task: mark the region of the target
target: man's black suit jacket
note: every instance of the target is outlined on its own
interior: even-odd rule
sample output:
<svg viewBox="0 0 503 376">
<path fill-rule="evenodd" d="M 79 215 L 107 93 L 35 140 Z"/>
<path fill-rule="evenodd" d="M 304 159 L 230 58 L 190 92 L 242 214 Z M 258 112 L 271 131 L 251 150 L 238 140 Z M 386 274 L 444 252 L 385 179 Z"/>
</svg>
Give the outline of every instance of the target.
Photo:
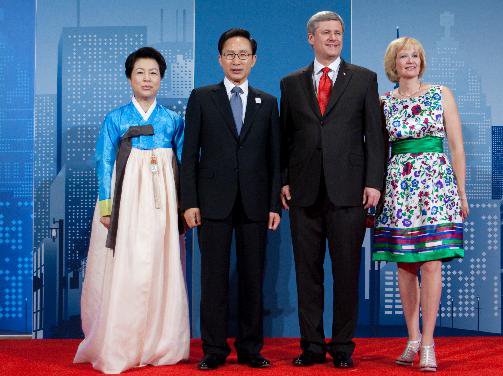
<svg viewBox="0 0 503 376">
<path fill-rule="evenodd" d="M 313 204 L 317 198 L 322 172 L 329 200 L 336 206 L 361 206 L 364 187 L 370 187 L 382 190 L 384 169 L 384 146 L 376 74 L 366 69 L 341 61 L 339 71 L 325 113 L 321 115 L 313 84 L 313 64 L 282 79 L 281 86 L 282 170 L 282 185 L 289 185 L 292 197 L 291 205 L 305 207 Z"/>
<path fill-rule="evenodd" d="M 235 203 L 237 192 L 241 195 L 242 205 L 248 218 L 255 221 L 267 221 L 269 212 L 280 213 L 280 205 L 279 196 L 281 180 L 280 169 L 280 133 L 279 118 L 276 98 L 266 93 L 249 86 L 244 124 L 238 137 L 225 87 L 222 81 L 220 84 L 193 89 L 186 110 L 186 124 L 182 156 L 181 179 L 181 193 L 182 209 L 200 208 L 202 217 L 212 219 L 223 219 L 230 215 Z"/>
</svg>

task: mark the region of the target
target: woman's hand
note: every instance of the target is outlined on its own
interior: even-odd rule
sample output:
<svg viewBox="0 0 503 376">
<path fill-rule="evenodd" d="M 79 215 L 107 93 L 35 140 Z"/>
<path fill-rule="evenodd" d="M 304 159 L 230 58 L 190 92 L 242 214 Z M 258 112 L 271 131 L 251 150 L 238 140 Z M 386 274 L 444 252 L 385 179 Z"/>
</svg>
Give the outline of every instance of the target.
<svg viewBox="0 0 503 376">
<path fill-rule="evenodd" d="M 110 228 L 110 216 L 103 216 L 100 219 L 100 221 L 104 226 L 107 230 L 108 229 Z"/>
<path fill-rule="evenodd" d="M 463 220 L 466 220 L 469 214 L 469 206 L 466 195 L 460 197 L 461 207 L 461 213 Z"/>
</svg>

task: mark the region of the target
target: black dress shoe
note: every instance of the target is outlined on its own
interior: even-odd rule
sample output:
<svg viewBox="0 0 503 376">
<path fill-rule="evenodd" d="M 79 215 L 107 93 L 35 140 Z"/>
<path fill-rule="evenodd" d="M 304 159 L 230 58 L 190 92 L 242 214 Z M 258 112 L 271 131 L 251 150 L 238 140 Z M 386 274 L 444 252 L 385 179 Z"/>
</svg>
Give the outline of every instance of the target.
<svg viewBox="0 0 503 376">
<path fill-rule="evenodd" d="M 204 357 L 200 362 L 198 366 L 199 370 L 210 370 L 217 369 L 217 368 L 225 363 L 225 358 L 222 358 L 215 355 L 214 355 L 209 354 L 204 356 Z"/>
<path fill-rule="evenodd" d="M 336 368 L 352 368 L 354 367 L 354 363 L 351 357 L 343 353 L 336 353 L 333 358 L 333 363 Z"/>
<path fill-rule="evenodd" d="M 324 353 L 315 353 L 307 351 L 304 351 L 296 358 L 292 362 L 294 366 L 300 366 L 298 367 L 307 366 L 311 366 L 315 364 L 321 364 L 325 362 L 326 361 L 326 357 Z"/>
<path fill-rule="evenodd" d="M 259 355 L 248 355 L 244 356 L 242 355 L 238 355 L 238 363 L 241 364 L 245 364 L 252 368 L 266 368 L 271 366 L 271 362 L 267 359 L 258 354 Z"/>
</svg>

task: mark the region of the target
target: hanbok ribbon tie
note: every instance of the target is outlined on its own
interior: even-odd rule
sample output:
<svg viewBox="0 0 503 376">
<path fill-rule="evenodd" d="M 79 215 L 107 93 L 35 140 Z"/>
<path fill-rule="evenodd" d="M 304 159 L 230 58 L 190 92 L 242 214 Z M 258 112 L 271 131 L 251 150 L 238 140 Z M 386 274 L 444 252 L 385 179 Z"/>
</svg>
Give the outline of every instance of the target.
<svg viewBox="0 0 503 376">
<path fill-rule="evenodd" d="M 160 209 L 161 207 L 160 191 L 159 182 L 159 169 L 156 155 L 155 154 L 153 150 L 152 153 L 150 163 L 150 168 L 152 173 L 154 196 L 154 200 L 156 209 Z"/>
<path fill-rule="evenodd" d="M 152 125 L 145 125 L 143 126 L 131 126 L 128 130 L 121 138 L 116 159 L 116 176 L 111 218 L 110 225 L 107 236 L 106 247 L 114 250 L 116 241 L 118 223 L 120 207 L 121 196 L 126 166 L 132 147 L 132 138 L 143 136 L 154 135 L 154 129 Z"/>
<path fill-rule="evenodd" d="M 444 153 L 443 142 L 443 137 L 427 136 L 420 138 L 409 138 L 401 140 L 393 141 L 391 147 L 392 151 L 392 155 L 411 153 L 429 153 L 427 152 Z"/>
</svg>

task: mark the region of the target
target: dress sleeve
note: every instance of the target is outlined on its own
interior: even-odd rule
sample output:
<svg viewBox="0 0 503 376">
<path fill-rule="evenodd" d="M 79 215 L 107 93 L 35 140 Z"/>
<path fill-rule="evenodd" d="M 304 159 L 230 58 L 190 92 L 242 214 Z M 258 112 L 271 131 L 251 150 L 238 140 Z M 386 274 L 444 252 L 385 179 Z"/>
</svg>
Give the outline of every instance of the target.
<svg viewBox="0 0 503 376">
<path fill-rule="evenodd" d="M 120 138 L 120 131 L 119 127 L 114 121 L 110 114 L 106 116 L 106 117 L 101 127 L 97 141 L 95 157 L 96 157 L 96 167 L 98 183 L 98 195 L 100 211 L 101 216 L 110 216 L 112 211 L 111 190 L 111 183 L 113 170 L 118 146 Z"/>
<path fill-rule="evenodd" d="M 184 138 L 184 120 L 182 116 L 176 115 L 175 116 L 174 120 L 175 124 L 175 128 L 173 134 L 173 138 L 172 143 L 176 153 L 178 163 L 180 164 L 181 162 L 182 153 Z"/>
</svg>

